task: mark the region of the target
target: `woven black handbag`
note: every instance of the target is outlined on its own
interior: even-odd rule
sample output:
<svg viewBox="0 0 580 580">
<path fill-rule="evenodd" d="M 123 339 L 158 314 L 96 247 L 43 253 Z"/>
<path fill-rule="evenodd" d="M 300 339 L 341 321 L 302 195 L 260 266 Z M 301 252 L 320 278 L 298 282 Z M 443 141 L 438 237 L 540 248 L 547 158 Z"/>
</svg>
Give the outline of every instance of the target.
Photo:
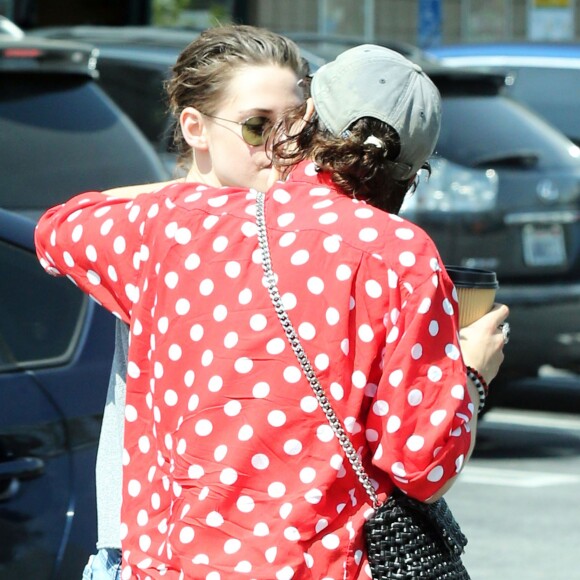
<svg viewBox="0 0 580 580">
<path fill-rule="evenodd" d="M 370 567 L 374 580 L 405 580 L 418 579 L 441 580 L 469 580 L 469 576 L 461 561 L 461 555 L 467 542 L 445 501 L 441 499 L 431 504 L 426 504 L 408 497 L 396 489 L 385 503 L 381 504 L 358 455 L 332 408 L 303 348 L 282 303 L 272 266 L 267 237 L 264 210 L 264 193 L 257 193 L 256 221 L 263 268 L 268 290 L 276 312 L 289 342 L 316 397 L 357 476 L 370 498 L 376 513 L 366 522 L 364 529 Z"/>
<path fill-rule="evenodd" d="M 369 563 L 374 580 L 391 579 L 469 580 L 469 576 L 461 560 L 467 540 L 444 499 L 428 504 L 412 499 L 395 489 L 389 498 L 375 512 L 365 524 L 365 534 Z"/>
</svg>

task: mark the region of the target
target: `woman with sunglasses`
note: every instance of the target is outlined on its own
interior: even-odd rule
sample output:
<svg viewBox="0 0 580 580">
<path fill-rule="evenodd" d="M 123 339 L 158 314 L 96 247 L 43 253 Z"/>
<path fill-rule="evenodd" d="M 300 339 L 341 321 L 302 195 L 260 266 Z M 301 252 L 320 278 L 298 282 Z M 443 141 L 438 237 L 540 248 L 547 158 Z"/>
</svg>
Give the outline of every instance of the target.
<svg viewBox="0 0 580 580">
<path fill-rule="evenodd" d="M 265 131 L 285 109 L 303 101 L 303 92 L 299 85 L 308 71 L 295 43 L 267 30 L 249 26 L 227 25 L 206 30 L 184 49 L 178 58 L 166 87 L 171 112 L 177 120 L 175 135 L 179 166 L 186 176 L 171 183 L 194 181 L 212 186 L 243 186 L 265 189 L 270 173 L 270 159 L 265 146 Z M 113 364 L 98 449 L 96 474 L 98 531 L 97 554 L 92 556 L 83 574 L 83 580 L 119 580 L 121 571 L 121 520 L 123 435 L 125 388 L 129 331 L 126 324 L 119 321 L 116 328 L 116 340 Z M 121 188 L 116 193 L 125 195 L 155 191 L 170 182 Z"/>
<path fill-rule="evenodd" d="M 66 275 L 132 326 L 128 374 L 123 514 L 125 578 L 286 579 L 369 579 L 362 524 L 372 511 L 368 495 L 348 461 L 312 390 L 312 374 L 303 373 L 300 343 L 382 501 L 396 486 L 421 501 L 437 500 L 452 484 L 473 450 L 478 409 L 484 405 L 486 384 L 494 378 L 503 359 L 500 325 L 508 315 L 501 305 L 459 334 L 456 291 L 429 236 L 397 215 L 404 197 L 435 148 L 440 124 L 440 95 L 420 67 L 386 48 L 366 45 L 347 51 L 314 74 L 309 101 L 286 113 L 272 135 L 274 164 L 286 179 L 274 181 L 265 195 L 249 188 L 210 188 L 201 184 L 173 184 L 149 195 L 86 193 L 49 212 L 38 222 L 38 253 L 46 270 Z M 289 340 L 279 304 L 288 312 L 297 336 Z M 271 299 L 277 287 L 282 300 Z"/>
</svg>

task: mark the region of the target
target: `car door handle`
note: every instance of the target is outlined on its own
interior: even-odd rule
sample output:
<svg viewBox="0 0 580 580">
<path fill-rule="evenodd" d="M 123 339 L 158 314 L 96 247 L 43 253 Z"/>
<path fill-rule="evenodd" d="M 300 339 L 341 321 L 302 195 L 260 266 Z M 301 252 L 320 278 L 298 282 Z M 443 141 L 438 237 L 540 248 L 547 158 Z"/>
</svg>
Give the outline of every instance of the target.
<svg viewBox="0 0 580 580">
<path fill-rule="evenodd" d="M 21 457 L 13 460 L 5 461 L 0 461 L 0 481 L 12 479 L 25 479 L 37 477 L 44 472 L 44 462 L 42 459 L 34 457 Z"/>
</svg>

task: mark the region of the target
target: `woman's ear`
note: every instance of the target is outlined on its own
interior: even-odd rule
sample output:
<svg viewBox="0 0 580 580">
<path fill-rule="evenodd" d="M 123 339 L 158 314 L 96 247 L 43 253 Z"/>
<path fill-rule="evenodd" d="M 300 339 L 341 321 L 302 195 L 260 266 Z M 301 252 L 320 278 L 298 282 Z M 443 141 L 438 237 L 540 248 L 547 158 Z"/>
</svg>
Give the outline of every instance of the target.
<svg viewBox="0 0 580 580">
<path fill-rule="evenodd" d="M 306 110 L 304 115 L 303 118 L 304 121 L 309 121 L 312 117 L 315 112 L 315 108 L 313 100 L 310 96 L 306 102 Z"/>
<path fill-rule="evenodd" d="M 187 107 L 182 110 L 179 120 L 181 131 L 184 139 L 192 149 L 207 151 L 208 147 L 206 135 L 205 125 L 202 114 L 198 110 L 193 107 Z"/>
<path fill-rule="evenodd" d="M 306 102 L 306 109 L 304 114 L 301 120 L 297 120 L 292 126 L 291 131 L 292 135 L 300 133 L 307 124 L 312 117 L 315 112 L 314 102 L 313 102 L 312 98 L 308 98 Z"/>
</svg>

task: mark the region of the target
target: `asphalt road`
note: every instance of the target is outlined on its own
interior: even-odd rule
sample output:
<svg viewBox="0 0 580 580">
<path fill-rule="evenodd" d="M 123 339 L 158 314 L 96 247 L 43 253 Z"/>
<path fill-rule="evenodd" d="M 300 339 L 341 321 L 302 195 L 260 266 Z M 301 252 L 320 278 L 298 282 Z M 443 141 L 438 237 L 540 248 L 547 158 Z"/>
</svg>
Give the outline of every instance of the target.
<svg viewBox="0 0 580 580">
<path fill-rule="evenodd" d="M 511 406 L 491 409 L 480 424 L 475 453 L 459 480 L 446 497 L 469 542 L 464 560 L 473 580 L 580 580 L 580 381 L 575 379 L 561 381 L 553 377 L 542 384 L 519 384 L 505 401 Z"/>
</svg>

